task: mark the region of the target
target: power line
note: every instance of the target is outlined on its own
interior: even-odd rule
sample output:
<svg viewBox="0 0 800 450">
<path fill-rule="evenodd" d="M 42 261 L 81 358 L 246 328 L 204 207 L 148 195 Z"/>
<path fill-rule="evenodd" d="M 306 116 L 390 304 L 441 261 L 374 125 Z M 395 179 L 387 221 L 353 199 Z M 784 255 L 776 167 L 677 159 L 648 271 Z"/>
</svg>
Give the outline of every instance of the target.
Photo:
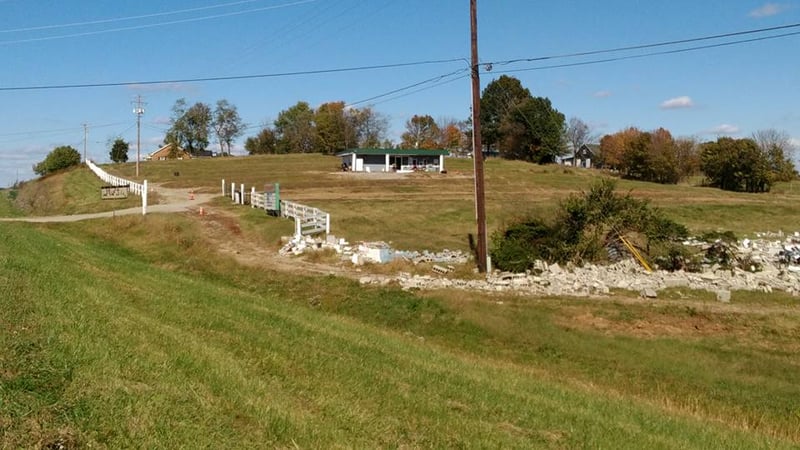
<svg viewBox="0 0 800 450">
<path fill-rule="evenodd" d="M 781 38 L 800 35 L 800 31 L 789 33 L 727 42 L 721 43 L 670 50 L 633 55 L 629 55 L 602 59 L 544 66 L 508 70 L 495 72 L 501 74 L 530 71 L 590 65 L 627 60 L 638 59 L 649 57 L 683 53 L 713 48 L 717 48 L 741 44 Z"/>
<path fill-rule="evenodd" d="M 586 61 L 500 71 L 494 73 L 502 74 L 589 65 L 635 59 L 709 49 L 800 35 L 800 31 L 775 35 L 758 37 L 692 47 L 633 55 L 629 55 Z M 488 62 L 482 65 L 504 65 L 522 62 L 529 62 L 553 59 L 558 59 L 647 48 L 651 48 L 682 43 L 695 42 L 733 36 L 750 34 L 781 29 L 788 29 L 800 27 L 800 23 L 788 25 L 702 37 L 655 43 L 567 54 Z M 450 74 L 446 74 L 417 83 L 380 94 L 367 99 L 351 103 L 351 106 L 384 97 L 416 87 L 436 79 L 443 78 Z M 398 98 L 454 81 L 463 77 L 453 79 L 404 94 L 393 98 Z M 387 99 L 376 104 L 391 100 Z"/>
<path fill-rule="evenodd" d="M 200 82 L 224 81 L 269 78 L 349 72 L 429 65 L 450 63 L 463 60 L 463 58 L 454 58 L 450 59 L 433 60 L 377 65 L 362 66 L 341 68 L 286 72 L 249 75 L 193 78 L 166 80 L 160 80 L 125 82 L 94 83 L 26 86 L 0 87 L 0 91 L 19 91 L 90 88 L 147 85 Z"/>
<path fill-rule="evenodd" d="M 89 21 L 28 27 L 13 29 L 0 30 L 0 33 L 11 33 L 35 31 L 54 29 L 75 27 L 127 21 L 167 16 L 220 8 L 261 1 L 264 0 L 241 0 L 238 1 L 214 5 L 155 13 L 104 19 L 100 19 Z"/>
<path fill-rule="evenodd" d="M 349 103 L 347 106 L 354 106 L 360 104 L 369 102 L 376 99 L 392 95 L 393 94 L 417 87 L 428 83 L 441 81 L 443 79 L 458 74 L 463 73 L 469 70 L 467 67 L 456 71 L 434 77 L 418 82 L 399 88 L 361 100 Z"/>
<path fill-rule="evenodd" d="M 173 25 L 207 20 L 235 16 L 250 13 L 289 7 L 314 2 L 318 0 L 301 0 L 281 5 L 276 5 L 213 15 L 162 22 L 154 24 L 147 24 L 115 28 L 62 35 L 23 39 L 4 41 L 0 41 L 0 45 L 9 45 L 14 44 L 45 41 L 94 35 L 123 31 L 127 31 Z"/>
<path fill-rule="evenodd" d="M 54 134 L 68 132 L 72 132 L 76 131 L 77 127 L 70 127 L 72 128 L 67 128 L 47 130 L 43 130 L 27 131 L 6 133 L 0 134 L 0 137 L 9 136 L 13 136 L 24 135 L 24 136 L 40 134 Z M 116 126 L 126 124 L 126 122 L 118 122 L 114 123 L 99 125 L 93 125 L 92 128 L 102 128 Z"/>
<path fill-rule="evenodd" d="M 554 55 L 498 61 L 488 63 L 495 65 L 503 65 L 522 62 L 530 62 L 554 59 L 559 59 L 618 52 L 674 45 L 738 36 L 761 33 L 773 31 L 796 28 L 800 27 L 800 23 L 794 23 L 785 25 L 720 34 L 653 43 L 628 46 L 614 48 Z M 775 37 L 783 37 L 797 33 L 777 35 Z M 751 42 L 748 40 L 742 41 L 734 41 L 735 43 L 744 42 Z"/>
</svg>

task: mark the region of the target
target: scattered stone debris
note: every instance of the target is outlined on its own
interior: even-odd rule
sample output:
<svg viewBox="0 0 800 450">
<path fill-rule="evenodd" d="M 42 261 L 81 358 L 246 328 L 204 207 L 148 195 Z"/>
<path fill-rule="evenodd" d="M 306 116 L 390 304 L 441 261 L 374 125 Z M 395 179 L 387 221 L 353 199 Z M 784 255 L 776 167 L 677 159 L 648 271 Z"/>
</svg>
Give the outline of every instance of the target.
<svg viewBox="0 0 800 450">
<path fill-rule="evenodd" d="M 439 253 L 394 250 L 385 242 L 371 242 L 354 245 L 330 235 L 325 239 L 306 237 L 288 240 L 279 253 L 286 255 L 331 248 L 347 260 L 357 264 L 368 262 L 386 262 L 401 258 L 416 264 L 425 262 L 434 263 L 431 269 L 434 275 L 413 275 L 406 273 L 391 275 L 361 276 L 360 283 L 383 285 L 395 282 L 404 289 L 431 289 L 452 288 L 493 292 L 512 291 L 542 296 L 557 295 L 568 295 L 581 297 L 609 295 L 612 289 L 623 289 L 638 292 L 645 298 L 656 299 L 660 290 L 671 288 L 684 288 L 710 291 L 721 302 L 730 302 L 731 291 L 744 290 L 768 293 L 778 290 L 800 297 L 800 232 L 791 235 L 759 234 L 756 238 L 714 247 L 715 243 L 688 241 L 685 245 L 696 245 L 706 249 L 713 248 L 736 261 L 749 262 L 746 267 L 734 264 L 724 266 L 717 259 L 707 258 L 699 272 L 657 270 L 649 273 L 632 259 L 623 259 L 611 265 L 588 265 L 581 267 L 536 261 L 534 269 L 523 273 L 515 273 L 495 271 L 478 280 L 453 279 L 444 276 L 454 271 L 453 264 L 468 263 L 469 257 L 462 252 L 446 250 Z"/>
<path fill-rule="evenodd" d="M 402 259 L 416 264 L 429 262 L 448 265 L 443 273 L 448 273 L 454 269 L 448 269 L 449 265 L 467 263 L 470 259 L 468 255 L 460 251 L 454 251 L 446 249 L 441 252 L 435 253 L 426 250 L 421 252 L 415 251 L 402 251 L 393 249 L 388 243 L 380 241 L 370 242 L 362 242 L 354 246 L 342 238 L 338 238 L 333 235 L 323 238 L 319 236 L 284 237 L 285 244 L 278 253 L 283 256 L 290 255 L 300 255 L 307 251 L 314 251 L 324 249 L 331 249 L 341 255 L 343 259 L 351 262 L 356 265 L 362 265 L 369 262 L 382 264 L 390 262 L 396 259 Z"/>
</svg>

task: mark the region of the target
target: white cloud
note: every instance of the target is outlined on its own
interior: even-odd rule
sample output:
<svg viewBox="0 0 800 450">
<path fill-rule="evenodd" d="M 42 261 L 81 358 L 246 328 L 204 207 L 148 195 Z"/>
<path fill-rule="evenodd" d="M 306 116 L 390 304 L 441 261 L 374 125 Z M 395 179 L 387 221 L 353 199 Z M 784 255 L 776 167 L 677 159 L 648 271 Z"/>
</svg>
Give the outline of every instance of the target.
<svg viewBox="0 0 800 450">
<path fill-rule="evenodd" d="M 694 106 L 693 100 L 687 96 L 674 97 L 676 98 L 669 99 L 661 103 L 660 108 L 663 109 L 671 109 L 690 108 Z"/>
<path fill-rule="evenodd" d="M 612 96 L 612 95 L 611 91 L 607 90 L 602 90 L 595 92 L 592 97 L 599 98 L 607 98 Z"/>
<path fill-rule="evenodd" d="M 722 124 L 709 130 L 706 134 L 721 135 L 727 135 L 736 134 L 740 132 L 740 128 L 734 125 L 728 124 Z"/>
<path fill-rule="evenodd" d="M 772 3 L 767 3 L 762 6 L 756 9 L 751 11 L 748 15 L 754 18 L 762 18 L 776 15 L 790 9 L 790 5 L 786 4 Z"/>
</svg>

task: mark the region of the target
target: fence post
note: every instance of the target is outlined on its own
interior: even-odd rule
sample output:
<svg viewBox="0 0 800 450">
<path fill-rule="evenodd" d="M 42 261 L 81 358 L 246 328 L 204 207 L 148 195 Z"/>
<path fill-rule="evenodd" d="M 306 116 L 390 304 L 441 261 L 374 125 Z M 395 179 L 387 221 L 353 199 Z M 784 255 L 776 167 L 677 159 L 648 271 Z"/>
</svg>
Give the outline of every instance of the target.
<svg viewBox="0 0 800 450">
<path fill-rule="evenodd" d="M 148 183 L 146 179 L 143 181 L 141 197 L 142 195 L 142 215 L 146 215 L 147 211 L 148 193 Z"/>
<path fill-rule="evenodd" d="M 280 194 L 280 190 L 279 183 L 275 183 L 274 185 L 275 203 L 275 208 L 278 212 L 279 217 L 280 215 L 281 207 Z"/>
<path fill-rule="evenodd" d="M 240 204 L 243 205 L 245 204 L 244 198 L 245 194 L 245 186 L 243 182 L 240 186 Z"/>
<path fill-rule="evenodd" d="M 226 184 L 225 186 L 225 181 L 226 180 L 222 179 L 222 196 L 224 197 L 226 195 L 225 192 Z"/>
<path fill-rule="evenodd" d="M 325 227 L 326 237 L 329 233 L 330 235 L 330 214 L 328 213 L 326 213 L 326 222 Z"/>
<path fill-rule="evenodd" d="M 253 200 L 255 196 L 255 187 L 251 187 L 251 208 L 255 208 L 254 202 Z"/>
</svg>

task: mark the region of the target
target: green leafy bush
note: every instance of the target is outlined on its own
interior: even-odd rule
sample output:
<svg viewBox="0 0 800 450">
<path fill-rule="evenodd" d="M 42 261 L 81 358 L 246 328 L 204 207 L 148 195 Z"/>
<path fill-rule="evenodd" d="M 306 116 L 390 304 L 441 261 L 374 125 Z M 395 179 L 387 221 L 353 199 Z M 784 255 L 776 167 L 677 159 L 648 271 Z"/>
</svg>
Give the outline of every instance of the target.
<svg viewBox="0 0 800 450">
<path fill-rule="evenodd" d="M 519 272 L 532 268 L 537 259 L 552 262 L 579 264 L 604 260 L 607 256 L 606 248 L 624 237 L 642 243 L 646 253 L 650 253 L 650 245 L 686 237 L 688 233 L 685 227 L 665 217 L 661 211 L 650 206 L 647 201 L 634 198 L 630 194 L 620 195 L 615 192 L 616 183 L 612 180 L 606 179 L 592 185 L 587 192 L 570 196 L 562 202 L 551 223 L 538 218 L 525 218 L 492 235 L 492 248 L 490 252 L 494 264 L 499 269 Z"/>
<path fill-rule="evenodd" d="M 49 153 L 44 160 L 34 165 L 33 169 L 36 174 L 43 176 L 67 168 L 81 164 L 81 154 L 71 146 L 59 146 Z"/>
</svg>

